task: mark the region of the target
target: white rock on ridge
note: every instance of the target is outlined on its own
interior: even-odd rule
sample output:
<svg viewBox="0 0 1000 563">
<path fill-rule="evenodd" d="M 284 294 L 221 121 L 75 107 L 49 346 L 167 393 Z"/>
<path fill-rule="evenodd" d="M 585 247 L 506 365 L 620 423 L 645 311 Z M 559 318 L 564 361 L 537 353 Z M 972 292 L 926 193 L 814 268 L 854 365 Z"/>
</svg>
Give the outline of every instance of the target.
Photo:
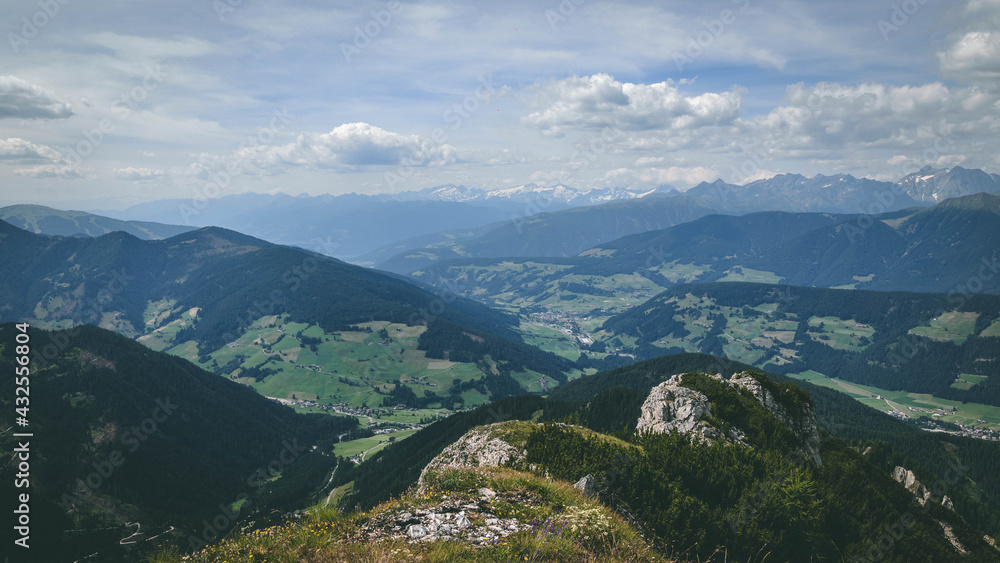
<svg viewBox="0 0 1000 563">
<path fill-rule="evenodd" d="M 668 433 L 677 432 L 694 437 L 695 440 L 710 443 L 725 439 L 737 444 L 747 446 L 745 435 L 739 429 L 731 428 L 726 436 L 702 419 L 712 416 L 711 405 L 707 397 L 701 393 L 680 385 L 682 375 L 675 375 L 668 380 L 653 388 L 641 408 L 641 413 L 637 426 L 638 432 Z"/>
<path fill-rule="evenodd" d="M 652 389 L 642 407 L 636 430 L 658 433 L 678 432 L 692 436 L 699 441 L 711 443 L 721 440 L 738 445 L 749 446 L 744 432 L 737 428 L 730 426 L 721 431 L 703 420 L 713 416 L 709 399 L 703 394 L 680 385 L 683 374 L 674 376 Z M 750 373 L 740 373 L 727 380 L 720 375 L 706 375 L 728 386 L 748 391 L 764 408 L 776 416 L 793 433 L 801 440 L 800 451 L 817 466 L 823 465 L 820 455 L 820 436 L 811 407 L 803 403 L 801 413 L 792 413 Z"/>
<path fill-rule="evenodd" d="M 438 470 L 454 467 L 499 467 L 511 461 L 517 462 L 523 460 L 526 454 L 498 437 L 491 438 L 489 428 L 476 428 L 468 432 L 455 442 L 448 446 L 439 454 L 422 470 L 418 483 L 421 490 L 424 484 L 424 475 L 431 470 Z"/>
<path fill-rule="evenodd" d="M 801 451 L 805 454 L 818 466 L 823 466 L 820 454 L 820 435 L 811 406 L 807 403 L 801 404 L 801 413 L 792 414 L 753 376 L 747 373 L 742 373 L 733 376 L 728 382 L 748 391 L 758 400 L 764 408 L 773 414 L 783 422 L 787 428 L 802 440 Z"/>
<path fill-rule="evenodd" d="M 933 494 L 921 483 L 917 480 L 913 472 L 901 466 L 896 466 L 892 474 L 892 477 L 914 495 L 919 503 L 923 506 Z"/>
</svg>

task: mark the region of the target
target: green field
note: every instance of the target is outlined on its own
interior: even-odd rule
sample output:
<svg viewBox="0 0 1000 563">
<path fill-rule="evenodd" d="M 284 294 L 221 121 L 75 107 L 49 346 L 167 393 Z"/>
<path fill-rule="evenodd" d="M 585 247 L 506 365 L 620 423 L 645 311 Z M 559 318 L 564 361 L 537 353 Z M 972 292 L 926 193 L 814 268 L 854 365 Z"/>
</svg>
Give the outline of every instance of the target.
<svg viewBox="0 0 1000 563">
<path fill-rule="evenodd" d="M 164 300 L 148 304 L 144 313 L 145 333 L 136 340 L 154 350 L 163 351 L 174 346 L 177 332 L 197 321 L 198 308 L 183 309 L 175 306 L 177 302 L 170 300 Z"/>
<path fill-rule="evenodd" d="M 565 274 L 573 266 L 535 261 L 505 261 L 490 265 L 463 265 L 450 267 L 448 274 L 457 286 L 475 288 L 462 295 L 517 313 L 526 308 L 530 308 L 575 315 L 579 315 L 601 308 L 609 315 L 623 311 L 642 302 L 665 289 L 643 276 L 634 274 L 615 274 L 610 276 Z M 678 279 L 690 278 L 698 267 L 678 266 L 673 276 Z M 565 289 L 568 283 L 595 289 L 594 293 Z"/>
<path fill-rule="evenodd" d="M 814 340 L 827 345 L 837 350 L 862 351 L 870 344 L 875 334 L 875 330 L 871 326 L 860 324 L 855 319 L 842 319 L 835 317 L 812 317 L 807 321 L 810 328 L 809 336 Z"/>
<path fill-rule="evenodd" d="M 671 282 L 677 284 L 690 283 L 707 271 L 711 270 L 711 266 L 701 266 L 693 264 L 679 264 L 677 260 L 651 269 L 653 271 L 660 274 Z"/>
<path fill-rule="evenodd" d="M 399 441 L 407 438 L 417 432 L 417 429 L 408 429 L 392 433 L 384 434 L 380 434 L 371 437 L 339 443 L 334 445 L 333 451 L 337 456 L 349 457 L 366 452 L 366 456 L 371 455 L 391 443 L 389 438 L 394 438 L 394 441 Z"/>
<path fill-rule="evenodd" d="M 884 412 L 894 410 L 903 414 L 908 418 L 928 418 L 986 428 L 1000 432 L 1000 407 L 971 403 L 964 403 L 942 399 L 927 394 L 909 393 L 905 391 L 891 391 L 874 387 L 852 383 L 833 378 L 828 378 L 814 371 L 809 371 L 798 374 L 790 374 L 791 377 L 843 392 L 865 404 Z"/>
<path fill-rule="evenodd" d="M 762 271 L 737 266 L 726 271 L 724 277 L 716 281 L 721 282 L 740 282 L 763 283 L 780 283 L 783 278 L 772 272 Z"/>
<path fill-rule="evenodd" d="M 951 387 L 962 390 L 968 390 L 987 379 L 987 376 L 983 376 L 968 374 L 959 374 L 958 379 L 962 381 L 957 381 L 951 384 Z"/>
<path fill-rule="evenodd" d="M 942 314 L 938 317 L 931 320 L 928 326 L 917 327 L 909 331 L 910 334 L 927 337 L 933 340 L 954 342 L 961 345 L 973 332 L 979 313 L 948 312 Z"/>
<path fill-rule="evenodd" d="M 444 397 L 456 379 L 463 382 L 483 377 L 482 371 L 474 364 L 450 362 L 426 357 L 426 353 L 417 349 L 419 337 L 427 328 L 379 321 L 355 325 L 356 329 L 326 334 L 319 326 L 290 322 L 287 318 L 273 315 L 258 319 L 236 340 L 217 350 L 207 353 L 200 351 L 194 342 L 174 343 L 173 339 L 178 330 L 197 320 L 197 309 L 182 311 L 172 309 L 173 303 L 161 302 L 147 308 L 147 334 L 138 339 L 145 344 L 184 357 L 207 369 L 253 387 L 265 396 L 287 399 L 309 400 L 331 404 L 344 403 L 353 407 L 379 407 L 396 380 L 411 387 L 418 396 L 424 396 L 426 390 Z M 488 397 L 474 390 L 462 393 L 467 407 L 486 403 Z M 521 376 L 534 384 L 532 390 L 539 390 L 540 373 L 528 372 Z"/>
<path fill-rule="evenodd" d="M 983 330 L 980 334 L 981 337 L 996 337 L 1000 338 L 1000 319 L 996 319 L 990 326 Z"/>
<path fill-rule="evenodd" d="M 711 332 L 714 323 L 709 314 L 721 314 L 726 322 L 721 337 L 727 341 L 722 347 L 726 356 L 732 359 L 765 367 L 772 364 L 781 365 L 788 363 L 797 356 L 793 343 L 798 321 L 785 317 L 791 315 L 775 314 L 780 303 L 764 303 L 748 310 L 735 307 L 720 306 L 714 299 L 686 294 L 683 299 L 673 298 L 666 302 L 673 305 L 678 312 L 674 319 L 684 323 L 686 335 L 677 337 L 675 333 L 660 336 L 653 345 L 666 348 L 676 347 L 691 352 L 699 352 L 702 344 Z M 613 335 L 604 335 L 606 340 Z"/>
</svg>

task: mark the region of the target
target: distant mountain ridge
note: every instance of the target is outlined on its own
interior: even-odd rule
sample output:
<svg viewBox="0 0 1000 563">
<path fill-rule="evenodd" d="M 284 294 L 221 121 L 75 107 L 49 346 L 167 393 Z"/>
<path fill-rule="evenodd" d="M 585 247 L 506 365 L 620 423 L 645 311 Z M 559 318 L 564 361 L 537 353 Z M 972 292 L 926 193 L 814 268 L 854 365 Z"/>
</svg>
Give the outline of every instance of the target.
<svg viewBox="0 0 1000 563">
<path fill-rule="evenodd" d="M 664 289 L 683 281 L 766 281 L 805 286 L 963 294 L 1000 292 L 1000 196 L 982 193 L 944 201 L 931 208 L 916 208 L 873 216 L 812 213 L 762 212 L 743 215 L 708 215 L 663 229 L 640 232 L 602 243 L 569 258 L 511 253 L 482 258 L 445 253 L 448 249 L 413 250 L 382 264 L 384 268 L 409 274 L 436 287 L 448 280 L 477 280 L 475 298 L 488 301 L 499 295 L 522 295 L 536 303 L 563 293 L 553 285 L 552 274 L 517 268 L 499 268 L 503 262 L 551 264 L 560 270 L 558 275 L 605 289 L 615 285 L 612 276 L 637 274 Z M 462 249 L 475 249 L 474 243 L 484 238 L 462 241 Z M 656 200 L 666 206 L 679 198 Z M 546 221 L 546 213 L 535 218 Z M 435 253 L 440 260 L 428 260 Z"/>
<path fill-rule="evenodd" d="M 396 243 L 362 258 L 376 267 L 400 273 L 410 273 L 434 262 L 451 259 L 489 257 L 567 257 L 615 238 L 679 224 L 675 212 L 668 223 L 654 213 L 685 210 L 688 222 L 710 214 L 741 215 L 760 212 L 855 214 L 876 215 L 932 205 L 950 197 L 1000 192 L 999 176 L 956 167 L 948 170 L 923 169 L 920 183 L 910 175 L 898 182 L 885 182 L 842 174 L 831 176 L 818 175 L 811 178 L 796 174 L 783 174 L 739 186 L 720 180 L 702 183 L 684 192 L 674 190 L 654 191 L 639 198 L 614 201 L 584 208 L 558 209 L 529 209 L 543 212 L 528 216 L 514 214 L 505 222 L 457 237 L 441 232 L 436 235 Z M 562 193 L 565 202 L 567 187 L 557 186 L 553 193 Z M 924 196 L 928 190 L 939 196 L 937 200 Z M 573 241 L 567 240 L 566 232 L 575 232 Z M 448 189 L 439 194 L 451 194 Z"/>
<path fill-rule="evenodd" d="M 948 199 L 980 193 L 989 193 L 994 194 L 1000 191 L 1000 175 L 987 173 L 981 170 L 973 170 L 957 167 L 946 169 L 936 169 L 928 166 L 915 173 L 908 175 L 897 182 L 910 197 L 921 202 L 936 203 Z"/>
<path fill-rule="evenodd" d="M 79 211 L 64 211 L 38 205 L 14 205 L 0 208 L 0 219 L 25 230 L 39 234 L 58 236 L 78 236 L 95 237 L 120 230 L 144 240 L 156 240 L 163 239 L 194 230 L 194 227 L 147 221 L 126 221 Z"/>
<path fill-rule="evenodd" d="M 160 241 L 143 241 L 119 231 L 96 238 L 50 237 L 32 234 L 0 221 L 0 277 L 0 319 L 31 320 L 41 327 L 66 328 L 81 323 L 91 323 L 143 341 L 155 349 L 171 350 L 221 374 L 256 373 L 251 381 L 260 383 L 269 377 L 288 382 L 286 371 L 312 377 L 315 372 L 303 367 L 331 361 L 333 343 L 343 331 L 366 335 L 358 325 L 379 321 L 383 336 L 370 344 L 359 362 L 328 368 L 322 380 L 330 388 L 322 395 L 328 400 L 341 383 L 332 374 L 387 378 L 390 385 L 402 359 L 399 348 L 390 353 L 389 343 L 410 328 L 407 359 L 446 360 L 443 365 L 468 364 L 462 378 L 491 376 L 482 382 L 496 394 L 524 391 L 531 371 L 564 381 L 573 363 L 526 345 L 514 330 L 516 318 L 470 300 L 446 294 L 437 295 L 397 276 L 360 267 L 301 249 L 274 244 L 213 226 Z M 283 355 L 272 352 L 270 344 L 234 341 L 265 325 L 285 342 L 278 348 L 293 347 L 299 350 Z M 380 402 L 391 387 L 372 391 Z M 446 397 L 452 377 L 439 388 Z M 284 335 L 285 321 L 298 326 Z M 210 354 L 225 351 L 220 364 Z M 386 331 L 387 323 L 396 325 L 391 336 Z M 251 357 L 272 363 L 265 366 Z"/>
<path fill-rule="evenodd" d="M 425 200 L 467 202 L 491 202 L 498 201 L 532 203 L 538 204 L 543 209 L 551 206 L 570 207 L 593 205 L 614 201 L 637 199 L 656 194 L 669 195 L 679 193 L 675 187 L 668 185 L 663 185 L 648 189 L 623 187 L 596 188 L 581 190 L 560 184 L 545 186 L 533 183 L 523 185 L 494 189 L 477 188 L 451 184 L 413 191 L 401 192 L 387 197 L 400 201 Z"/>
</svg>

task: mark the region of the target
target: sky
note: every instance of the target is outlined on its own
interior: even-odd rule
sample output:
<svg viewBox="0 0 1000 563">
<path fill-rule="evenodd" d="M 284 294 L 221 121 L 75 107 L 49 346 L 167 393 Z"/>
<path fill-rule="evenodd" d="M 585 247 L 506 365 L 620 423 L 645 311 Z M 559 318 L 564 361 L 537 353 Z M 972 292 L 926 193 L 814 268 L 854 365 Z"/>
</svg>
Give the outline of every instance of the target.
<svg viewBox="0 0 1000 563">
<path fill-rule="evenodd" d="M 163 198 L 208 198 L 246 192 L 302 194 L 391 193 L 449 184 L 491 189 L 533 183 L 579 188 L 676 186 L 682 189 L 719 178 L 738 184 L 783 173 L 853 175 L 892 181 L 926 166 L 1000 169 L 1000 0 L 929 0 L 600 2 L 591 0 L 475 2 L 332 2 L 237 0 L 112 1 L 108 0 L 0 0 L 4 17 L 0 26 L 0 204 L 29 203 L 84 209 L 114 209 Z"/>
</svg>

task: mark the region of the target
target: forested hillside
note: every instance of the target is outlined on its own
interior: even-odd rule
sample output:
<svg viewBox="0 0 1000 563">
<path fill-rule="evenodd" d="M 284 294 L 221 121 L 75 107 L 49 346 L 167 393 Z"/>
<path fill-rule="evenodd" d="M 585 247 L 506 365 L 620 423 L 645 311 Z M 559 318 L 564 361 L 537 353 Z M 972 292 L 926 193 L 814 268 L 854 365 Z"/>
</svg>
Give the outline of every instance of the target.
<svg viewBox="0 0 1000 563">
<path fill-rule="evenodd" d="M 959 522 L 954 529 L 986 562 L 998 556 L 976 535 L 975 528 L 995 534 L 1000 524 L 994 502 L 999 489 L 991 468 L 1000 452 L 995 443 L 925 433 L 861 405 L 838 392 L 806 385 L 818 422 L 833 434 L 822 439 L 823 465 L 818 469 L 789 457 L 786 430 L 769 426 L 770 416 L 755 402 L 695 376 L 688 384 L 711 397 L 719 420 L 743 428 L 754 450 L 728 445 L 694 445 L 681 435 L 634 435 L 639 409 L 650 389 L 674 374 L 698 367 L 730 374 L 750 367 L 712 356 L 686 354 L 663 357 L 570 382 L 547 398 L 512 398 L 437 423 L 350 471 L 337 473 L 337 483 L 351 483 L 353 492 L 344 502 L 365 509 L 400 494 L 417 479 L 425 465 L 451 443 L 476 426 L 512 420 L 551 421 L 579 425 L 610 436 L 603 437 L 560 425 L 514 426 L 495 435 L 524 445 L 523 466 L 573 483 L 587 474 L 601 476 L 600 499 L 632 517 L 666 553 L 704 561 L 722 552 L 748 560 L 758 561 L 763 546 L 783 561 L 814 557 L 837 559 L 844 554 L 863 555 L 884 531 L 881 526 L 909 514 L 908 541 L 881 547 L 881 560 L 908 561 L 931 555 L 936 561 L 960 560 L 933 519 Z M 915 498 L 889 477 L 898 465 L 915 472 L 923 483 L 937 487 L 937 500 L 947 494 L 965 523 L 935 503 L 914 511 Z M 766 383 L 778 396 L 797 388 L 776 375 L 777 383 Z M 747 517 L 739 516 L 739 506 L 753 506 Z M 783 475 L 777 483 L 768 484 L 768 475 Z M 791 529 L 810 532 L 790 534 Z"/>
<path fill-rule="evenodd" d="M 338 463 L 328 450 L 338 435 L 358 426 L 356 418 L 324 415 L 303 415 L 260 396 L 253 390 L 203 370 L 185 360 L 152 350 L 120 335 L 85 324 L 67 331 L 48 332 L 9 323 L 0 325 L 0 366 L 12 376 L 4 378 L 0 406 L 0 423 L 7 430 L 0 441 L 0 450 L 6 459 L 16 458 L 16 447 L 30 443 L 31 551 L 45 561 L 75 560 L 99 551 L 101 560 L 120 558 L 128 551 L 148 552 L 160 543 L 147 540 L 174 529 L 167 539 L 204 544 L 202 519 L 214 519 L 224 507 L 245 499 L 214 535 L 225 533 L 238 519 L 264 519 L 271 510 L 290 510 L 304 505 Z M 28 377 L 14 379 L 17 334 L 28 334 L 28 347 L 53 347 L 53 358 L 44 365 L 33 362 Z M 4 464 L 4 496 L 14 499 L 16 463 Z M 138 522 L 142 532 L 136 543 L 125 547 L 118 542 L 136 531 L 124 522 Z M 12 545 L 13 514 L 6 513 L 4 531 L 6 545 Z M 29 403 L 19 400 L 17 416 L 28 420 L 25 426 L 15 426 L 15 400 L 18 396 L 31 398 Z M 34 434 L 29 439 L 12 437 L 11 427 Z M 15 384 L 29 388 L 31 394 L 15 393 Z"/>
<path fill-rule="evenodd" d="M 797 373 L 807 370 L 887 389 L 903 389 L 950 399 L 1000 405 L 1000 381 L 995 376 L 1000 360 L 996 328 L 1000 326 L 1000 297 L 981 295 L 964 296 L 826 289 L 744 283 L 688 284 L 672 288 L 634 309 L 611 318 L 601 328 L 609 337 L 623 335 L 635 340 L 633 348 L 640 357 L 652 357 L 672 350 L 699 352 L 725 356 L 782 373 Z M 982 376 L 973 388 L 960 389 L 952 385 L 960 373 Z"/>
</svg>

